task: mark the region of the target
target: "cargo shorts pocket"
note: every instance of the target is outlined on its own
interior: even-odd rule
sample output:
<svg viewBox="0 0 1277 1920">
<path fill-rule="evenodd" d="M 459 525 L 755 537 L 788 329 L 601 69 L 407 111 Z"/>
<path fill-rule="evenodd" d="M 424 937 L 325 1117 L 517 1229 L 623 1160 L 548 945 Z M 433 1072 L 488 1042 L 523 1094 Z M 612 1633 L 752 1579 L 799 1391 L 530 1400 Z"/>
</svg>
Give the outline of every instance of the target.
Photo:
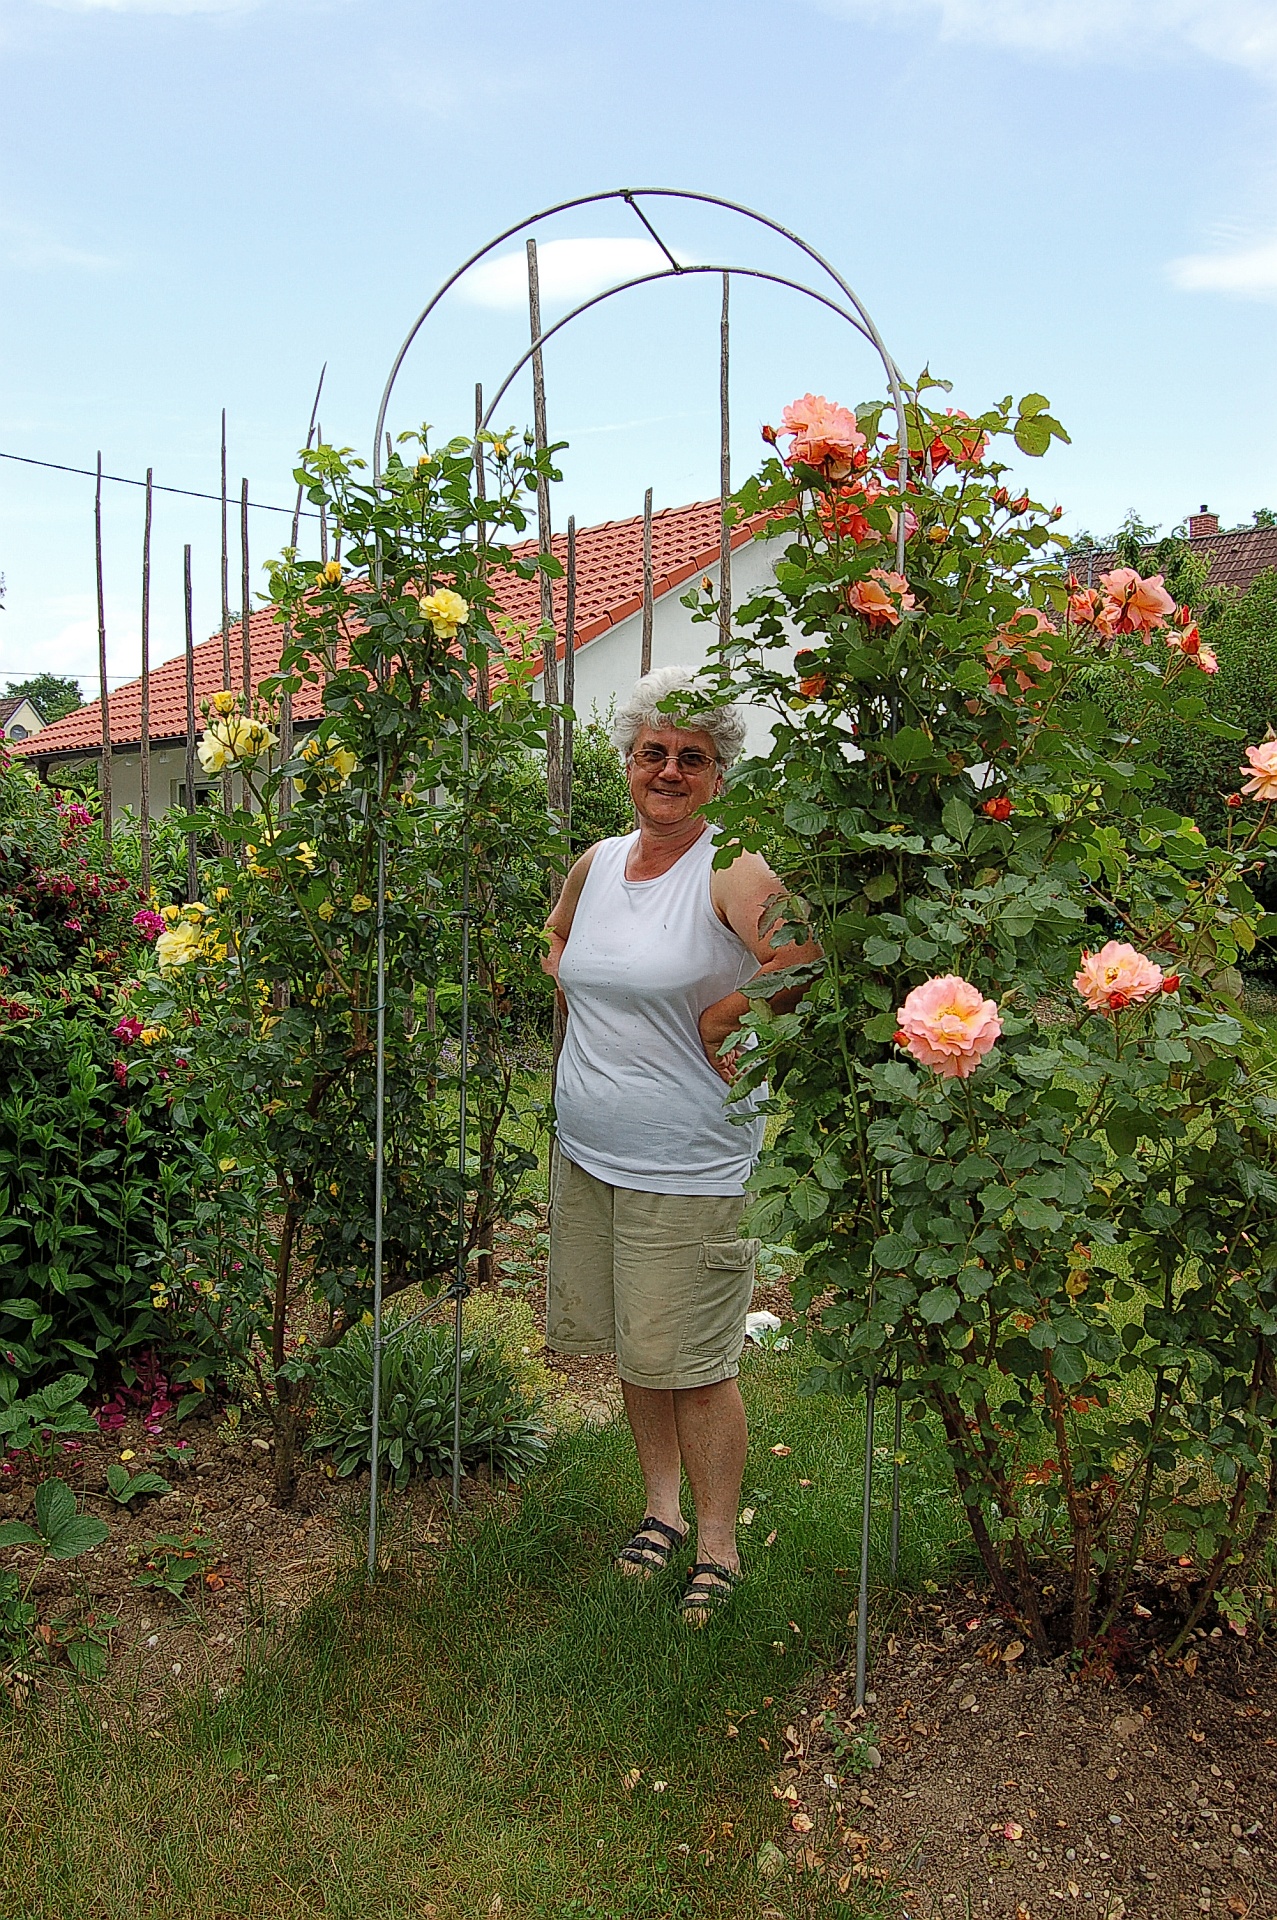
<svg viewBox="0 0 1277 1920">
<path fill-rule="evenodd" d="M 683 1345 L 686 1352 L 733 1362 L 738 1359 L 744 1340 L 744 1320 L 752 1299 L 757 1241 L 752 1239 L 703 1240 L 700 1247 L 695 1302 Z"/>
</svg>

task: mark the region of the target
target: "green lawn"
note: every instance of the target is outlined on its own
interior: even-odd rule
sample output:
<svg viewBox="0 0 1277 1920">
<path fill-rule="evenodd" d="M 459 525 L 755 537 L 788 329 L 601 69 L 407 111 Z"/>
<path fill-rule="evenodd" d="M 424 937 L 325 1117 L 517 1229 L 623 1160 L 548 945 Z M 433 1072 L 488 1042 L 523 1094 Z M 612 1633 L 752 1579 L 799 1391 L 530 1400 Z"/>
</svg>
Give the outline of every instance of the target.
<svg viewBox="0 0 1277 1920">
<path fill-rule="evenodd" d="M 472 1920 L 499 1912 L 505 1920 L 675 1920 L 777 1913 L 814 1920 L 893 1913 L 888 1895 L 849 1905 L 810 1880 L 760 1882 L 752 1861 L 781 1818 L 769 1787 L 794 1694 L 815 1666 L 844 1652 L 852 1631 L 861 1458 L 859 1414 L 850 1404 L 798 1395 L 799 1360 L 762 1355 L 745 1367 L 754 1436 L 744 1494 L 756 1517 L 743 1535 L 748 1578 L 728 1614 L 694 1635 L 674 1615 L 677 1582 L 625 1583 L 609 1570 L 609 1555 L 641 1506 L 628 1438 L 620 1429 L 584 1430 L 557 1441 L 549 1467 L 515 1500 L 469 1524 L 424 1582 L 347 1580 L 253 1659 L 243 1682 L 221 1702 L 192 1701 L 157 1733 L 107 1735 L 89 1689 L 57 1713 L 0 1728 L 8 1816 L 0 1864 L 0 1913 L 14 1920 L 203 1920 L 319 1914 L 350 1920 Z M 903 1570 L 908 1580 L 946 1577 L 960 1523 L 941 1487 L 938 1461 L 909 1468 Z M 887 1460 L 883 1455 L 878 1547 L 885 1549 Z"/>
</svg>

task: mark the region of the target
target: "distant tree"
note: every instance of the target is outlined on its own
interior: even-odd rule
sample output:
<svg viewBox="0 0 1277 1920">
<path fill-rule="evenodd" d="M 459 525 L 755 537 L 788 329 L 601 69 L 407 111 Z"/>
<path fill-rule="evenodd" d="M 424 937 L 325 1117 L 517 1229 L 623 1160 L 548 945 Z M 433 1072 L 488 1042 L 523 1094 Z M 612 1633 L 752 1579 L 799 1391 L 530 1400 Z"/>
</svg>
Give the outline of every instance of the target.
<svg viewBox="0 0 1277 1920">
<path fill-rule="evenodd" d="M 40 673 L 21 681 L 10 680 L 6 684 L 6 693 L 27 698 L 37 710 L 46 724 L 50 724 L 83 705 L 76 679 L 48 673 Z"/>
<path fill-rule="evenodd" d="M 1277 512 L 1268 508 L 1260 508 L 1253 511 L 1253 524 L 1256 529 L 1277 527 Z"/>
</svg>

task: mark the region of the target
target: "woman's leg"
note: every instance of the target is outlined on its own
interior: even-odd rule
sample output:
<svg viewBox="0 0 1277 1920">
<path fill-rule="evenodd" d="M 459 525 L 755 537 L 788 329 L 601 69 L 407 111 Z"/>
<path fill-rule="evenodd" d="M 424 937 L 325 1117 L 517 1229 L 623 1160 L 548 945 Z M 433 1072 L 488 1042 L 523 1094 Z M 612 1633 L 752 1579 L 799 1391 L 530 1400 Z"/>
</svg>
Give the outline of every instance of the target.
<svg viewBox="0 0 1277 1920">
<path fill-rule="evenodd" d="M 684 1529 L 681 1507 L 681 1463 L 679 1439 L 674 1410 L 674 1396 L 669 1389 L 649 1389 L 622 1381 L 622 1388 L 627 1415 L 635 1443 L 646 1491 L 646 1513 L 680 1530 Z"/>
<path fill-rule="evenodd" d="M 696 1560 L 712 1562 L 734 1572 L 739 1570 L 736 1527 L 747 1446 L 746 1418 L 737 1380 L 733 1378 L 708 1386 L 674 1390 L 670 1395 L 678 1451 L 687 1473 L 695 1505 L 697 1524 Z"/>
</svg>

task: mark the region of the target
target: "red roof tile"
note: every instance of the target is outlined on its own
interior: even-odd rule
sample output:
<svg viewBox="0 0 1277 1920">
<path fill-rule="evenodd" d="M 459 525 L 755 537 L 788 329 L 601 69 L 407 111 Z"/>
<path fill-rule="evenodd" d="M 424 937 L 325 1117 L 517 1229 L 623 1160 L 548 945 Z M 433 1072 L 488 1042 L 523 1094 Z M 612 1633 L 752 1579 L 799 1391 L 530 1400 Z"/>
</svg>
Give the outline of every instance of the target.
<svg viewBox="0 0 1277 1920">
<path fill-rule="evenodd" d="M 576 645 L 582 646 L 637 611 L 642 605 L 642 516 L 578 530 Z M 655 513 L 652 522 L 653 597 L 658 599 L 719 559 L 719 503 L 710 501 Z M 10 749 L 34 758 L 101 749 L 101 702 L 93 701 Z M 181 654 L 152 669 L 150 676 L 150 735 L 152 742 L 186 737 L 185 661 Z M 249 624 L 253 685 L 278 669 L 283 634 L 269 607 L 252 613 Z M 540 618 L 540 581 L 500 577 L 496 595 L 507 619 L 534 633 Z M 119 748 L 141 742 L 141 680 L 116 688 L 109 696 L 112 743 Z M 197 720 L 204 702 L 223 685 L 221 629 L 193 649 Z M 293 698 L 294 721 L 303 725 L 318 719 L 323 709 L 322 687 L 308 683 Z M 566 580 L 552 582 L 560 655 L 564 650 Z M 242 685 L 242 637 L 237 622 L 230 633 L 231 685 Z M 732 531 L 733 549 L 749 542 L 755 531 L 753 524 Z M 553 552 L 566 562 L 566 534 L 554 536 Z M 522 559 L 536 553 L 535 542 L 526 542 L 512 549 Z"/>
</svg>

